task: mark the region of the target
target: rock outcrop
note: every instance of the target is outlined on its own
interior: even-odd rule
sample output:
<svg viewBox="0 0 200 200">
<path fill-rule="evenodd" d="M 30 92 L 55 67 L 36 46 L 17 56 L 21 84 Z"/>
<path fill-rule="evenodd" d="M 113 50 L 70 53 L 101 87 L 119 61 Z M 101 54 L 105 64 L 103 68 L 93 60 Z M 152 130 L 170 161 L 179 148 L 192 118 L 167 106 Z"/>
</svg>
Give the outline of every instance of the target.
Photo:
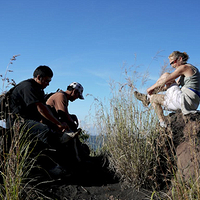
<svg viewBox="0 0 200 200">
<path fill-rule="evenodd" d="M 191 114 L 187 115 L 184 116 L 181 112 L 176 112 L 178 113 L 173 113 L 166 117 L 169 125 L 167 130 L 167 134 L 171 134 L 173 138 L 173 143 L 176 155 L 177 161 L 177 177 L 178 177 L 183 181 L 189 182 L 191 180 L 195 181 L 198 176 L 199 178 L 200 160 L 200 113 Z"/>
</svg>

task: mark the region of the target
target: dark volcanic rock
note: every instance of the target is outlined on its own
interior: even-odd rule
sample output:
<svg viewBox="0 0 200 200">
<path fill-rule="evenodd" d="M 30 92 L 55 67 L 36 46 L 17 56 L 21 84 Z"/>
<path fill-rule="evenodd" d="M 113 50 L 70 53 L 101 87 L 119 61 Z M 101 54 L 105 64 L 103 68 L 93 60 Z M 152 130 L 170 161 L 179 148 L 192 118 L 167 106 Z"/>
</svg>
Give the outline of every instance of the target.
<svg viewBox="0 0 200 200">
<path fill-rule="evenodd" d="M 137 191 L 130 188 L 125 190 L 124 191 L 119 183 L 113 183 L 115 184 L 110 184 L 99 186 L 89 186 L 91 187 L 86 186 L 84 187 L 80 185 L 62 185 L 58 187 L 57 185 L 55 188 L 54 195 L 56 195 L 61 200 L 67 200 L 65 199 L 72 200 L 112 200 L 116 199 L 129 200 L 139 200 L 146 199 L 147 195 L 146 195 L 141 191 Z M 54 190 L 54 187 L 52 187 L 52 190 Z"/>
<path fill-rule="evenodd" d="M 27 188 L 29 200 L 34 200 L 40 198 L 46 199 L 67 200 L 112 200 L 116 199 L 127 200 L 141 200 L 147 198 L 147 192 L 137 190 L 137 191 L 132 188 L 123 189 L 120 182 L 120 178 L 116 176 L 115 171 L 109 168 L 109 158 L 105 155 L 101 155 L 103 156 L 89 157 L 81 163 L 74 162 L 69 169 L 69 171 L 67 171 L 61 176 L 57 177 L 53 177 L 43 171 L 36 171 L 38 170 L 32 172 L 32 177 L 40 177 L 34 182 L 30 183 L 29 189 Z"/>
<path fill-rule="evenodd" d="M 187 182 L 193 178 L 198 176 L 199 172 L 200 162 L 200 145 L 199 147 L 200 141 L 200 113 L 191 114 L 183 116 L 182 112 L 178 112 L 172 114 L 167 117 L 169 121 L 169 128 L 167 132 L 172 134 L 177 160 L 177 170 L 178 168 L 177 174 L 180 178 Z"/>
<path fill-rule="evenodd" d="M 123 189 L 120 182 L 120 177 L 116 177 L 115 171 L 109 169 L 109 160 L 106 155 L 98 156 L 96 157 L 86 156 L 81 163 L 68 158 L 74 158 L 73 152 L 68 150 L 69 155 L 67 155 L 67 159 L 59 158 L 55 152 L 43 152 L 48 156 L 37 159 L 40 165 L 48 167 L 44 170 L 41 168 L 34 168 L 30 175 L 30 179 L 34 179 L 27 185 L 26 189 L 22 195 L 23 199 L 33 200 L 38 199 L 77 200 L 112 200 L 116 199 L 127 200 L 136 200 L 151 199 L 151 192 L 135 190 L 133 188 Z M 171 140 L 171 144 L 173 147 L 176 159 L 175 160 L 175 165 L 177 165 L 177 175 L 179 177 L 187 182 L 191 178 L 199 175 L 200 157 L 200 113 L 192 114 L 185 116 L 180 112 L 176 112 L 166 116 L 166 121 L 169 123 L 167 129 L 160 129 L 160 135 L 167 135 Z M 49 157 L 53 158 L 59 165 L 61 160 L 66 170 L 61 175 L 57 176 L 47 173 L 49 166 L 53 165 L 49 159 Z M 162 143 L 162 141 L 159 137 L 155 142 L 159 142 Z M 163 171 L 159 172 L 163 174 Z M 166 163 L 164 159 L 164 164 Z M 173 177 L 173 175 L 169 177 Z"/>
<path fill-rule="evenodd" d="M 119 178 L 115 176 L 115 171 L 111 171 L 109 168 L 109 159 L 105 156 L 91 157 L 89 156 L 84 162 L 78 163 L 74 163 L 70 168 L 63 176 L 57 178 L 47 176 L 39 180 L 39 185 L 37 188 L 40 192 L 34 191 L 29 199 L 38 199 L 35 197 L 41 197 L 42 192 L 44 199 L 71 200 L 112 200 L 116 199 L 127 200 L 135 200 L 150 199 L 151 194 L 146 191 L 137 191 L 132 188 L 124 189 L 121 185 Z M 200 134 L 200 114 L 198 113 L 185 116 L 180 112 L 176 112 L 166 116 L 166 120 L 168 123 L 167 129 L 160 129 L 160 134 L 167 135 L 171 142 L 174 151 L 171 155 L 175 154 L 175 158 L 172 163 L 177 166 L 177 176 L 186 181 L 195 176 L 199 171 L 199 166 L 197 170 L 195 167 L 200 165 L 200 148 L 199 144 Z M 171 172 L 169 177 L 173 178 L 173 173 Z M 163 161 L 164 165 L 167 161 Z M 166 172 L 164 170 L 160 173 Z M 161 140 L 158 141 L 162 143 Z"/>
</svg>

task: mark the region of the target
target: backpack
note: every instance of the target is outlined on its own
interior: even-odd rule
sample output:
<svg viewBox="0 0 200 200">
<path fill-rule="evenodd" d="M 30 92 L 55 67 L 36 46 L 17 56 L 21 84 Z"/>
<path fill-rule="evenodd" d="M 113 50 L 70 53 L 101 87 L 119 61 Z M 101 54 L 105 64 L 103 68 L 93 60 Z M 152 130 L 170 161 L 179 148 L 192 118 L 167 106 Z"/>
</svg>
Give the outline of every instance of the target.
<svg viewBox="0 0 200 200">
<path fill-rule="evenodd" d="M 7 92 L 0 95 L 0 120 L 7 119 L 8 115 L 11 114 L 9 106 L 10 104 L 10 96 L 12 92 L 15 88 L 17 86 L 12 87 L 8 92 L 7 90 Z"/>
<path fill-rule="evenodd" d="M 44 102 L 46 103 L 49 98 L 54 94 L 55 94 L 55 93 L 60 91 L 60 89 L 56 89 L 58 90 L 55 92 L 48 93 L 44 95 Z"/>
</svg>

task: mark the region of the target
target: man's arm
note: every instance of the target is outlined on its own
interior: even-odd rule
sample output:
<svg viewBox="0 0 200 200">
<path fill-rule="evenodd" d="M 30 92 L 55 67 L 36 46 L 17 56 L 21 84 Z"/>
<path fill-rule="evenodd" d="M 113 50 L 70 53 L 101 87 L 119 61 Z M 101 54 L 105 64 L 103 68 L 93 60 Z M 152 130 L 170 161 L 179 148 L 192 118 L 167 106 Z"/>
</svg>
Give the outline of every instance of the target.
<svg viewBox="0 0 200 200">
<path fill-rule="evenodd" d="M 69 127 L 74 131 L 76 130 L 79 124 L 78 125 L 78 120 L 76 116 L 74 115 L 69 114 L 68 111 L 66 114 L 66 111 L 64 112 L 60 110 L 56 111 L 58 112 L 58 115 L 62 122 L 63 121 L 67 123 L 68 123 Z"/>
<path fill-rule="evenodd" d="M 76 130 L 76 129 L 78 125 L 78 122 L 77 125 L 74 121 L 74 120 L 69 113 L 68 108 L 68 101 L 66 97 L 65 98 L 65 94 L 60 92 L 61 93 L 57 93 L 57 96 L 51 96 L 55 98 L 53 98 L 53 104 L 55 105 L 53 105 L 57 112 L 60 120 L 61 121 L 68 123 L 69 126 L 73 131 Z M 51 104 L 51 103 L 49 104 L 50 106 Z M 48 102 L 46 103 L 48 104 Z"/>
<path fill-rule="evenodd" d="M 54 124 L 58 126 L 57 127 L 61 130 L 66 129 L 68 130 L 69 128 L 67 124 L 65 123 L 61 123 L 58 119 L 53 116 L 53 114 L 49 108 L 44 104 L 40 102 L 36 103 L 37 108 L 39 113 L 45 118 L 50 121 Z"/>
</svg>

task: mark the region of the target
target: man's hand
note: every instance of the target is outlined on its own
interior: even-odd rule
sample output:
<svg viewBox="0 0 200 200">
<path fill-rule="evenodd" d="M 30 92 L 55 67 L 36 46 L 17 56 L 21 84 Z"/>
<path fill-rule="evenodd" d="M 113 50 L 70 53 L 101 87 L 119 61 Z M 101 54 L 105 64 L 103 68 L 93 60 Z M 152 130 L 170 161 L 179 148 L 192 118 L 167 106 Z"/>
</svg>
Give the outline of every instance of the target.
<svg viewBox="0 0 200 200">
<path fill-rule="evenodd" d="M 67 123 L 65 122 L 61 122 L 61 124 L 57 125 L 60 131 L 61 130 L 63 133 L 65 130 L 69 130 L 70 129 Z"/>
</svg>

